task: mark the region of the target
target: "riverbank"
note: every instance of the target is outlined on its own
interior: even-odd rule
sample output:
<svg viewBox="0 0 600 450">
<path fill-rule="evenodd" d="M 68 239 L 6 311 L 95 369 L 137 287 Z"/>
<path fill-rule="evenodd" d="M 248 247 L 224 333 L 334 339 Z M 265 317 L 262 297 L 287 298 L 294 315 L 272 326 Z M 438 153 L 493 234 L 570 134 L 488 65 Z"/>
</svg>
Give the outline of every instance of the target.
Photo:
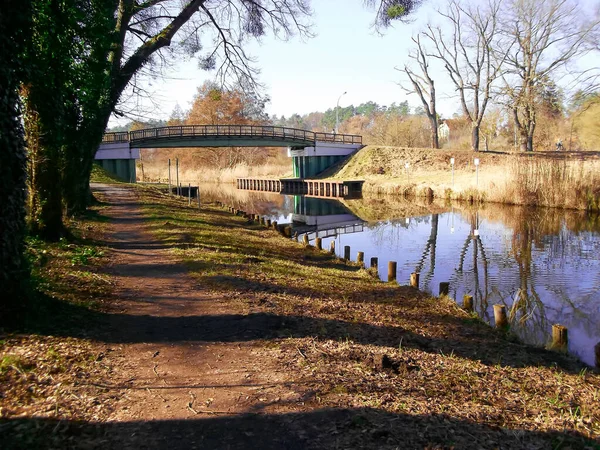
<svg viewBox="0 0 600 450">
<path fill-rule="evenodd" d="M 366 146 L 338 166 L 327 171 L 325 176 L 337 179 L 364 179 L 363 192 L 369 194 L 404 195 L 459 200 L 493 202 L 519 205 L 557 207 L 598 211 L 600 207 L 600 161 L 598 152 L 536 152 L 532 154 L 489 152 L 475 152 L 464 150 L 440 150 L 374 146 Z M 475 158 L 479 159 L 479 165 L 475 166 Z M 454 158 L 454 171 L 451 162 Z"/>
<path fill-rule="evenodd" d="M 105 330 L 80 325 L 104 351 L 101 360 L 111 370 L 100 383 L 114 398 L 103 406 L 105 417 L 61 416 L 60 410 L 34 422 L 29 412 L 5 414 L 0 425 L 5 436 L 13 439 L 22 425 L 36 422 L 46 434 L 56 427 L 64 442 L 99 443 L 105 448 L 341 448 L 506 448 L 593 447 L 593 440 L 600 437 L 599 375 L 565 355 L 528 347 L 464 312 L 448 299 L 431 298 L 411 288 L 378 281 L 358 265 L 303 246 L 213 204 L 203 204 L 200 210 L 151 189 L 121 185 L 103 187 L 99 196 L 103 202 L 98 223 L 106 224 L 106 235 L 95 237 L 104 242 L 103 252 L 111 257 L 97 276 L 109 281 L 114 302 L 98 317 Z M 68 375 L 62 385 L 78 385 L 80 376 Z M 35 389 L 36 381 L 25 379 Z M 22 376 L 9 368 L 13 377 Z"/>
</svg>

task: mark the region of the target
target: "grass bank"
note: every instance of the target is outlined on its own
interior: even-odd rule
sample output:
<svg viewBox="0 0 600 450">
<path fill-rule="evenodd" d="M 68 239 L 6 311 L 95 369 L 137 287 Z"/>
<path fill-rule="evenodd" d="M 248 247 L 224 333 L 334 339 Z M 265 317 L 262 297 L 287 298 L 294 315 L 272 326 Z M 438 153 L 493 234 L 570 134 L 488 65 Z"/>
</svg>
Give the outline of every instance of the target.
<svg viewBox="0 0 600 450">
<path fill-rule="evenodd" d="M 463 311 L 449 298 L 432 298 L 406 286 L 380 282 L 360 266 L 293 241 L 240 216 L 234 216 L 212 203 L 198 210 L 145 188 L 140 193 L 149 227 L 156 237 L 170 245 L 202 287 L 219 296 L 243 302 L 249 312 L 279 318 L 262 345 L 270 351 L 281 372 L 294 374 L 294 383 L 310 387 L 300 401 L 287 405 L 288 411 L 305 411 L 333 408 L 356 411 L 355 417 L 334 425 L 334 440 L 329 432 L 318 436 L 314 448 L 379 448 L 402 441 L 406 448 L 596 448 L 600 433 L 600 376 L 565 355 L 523 345 L 504 332 L 493 329 Z"/>
<path fill-rule="evenodd" d="M 476 201 L 484 201 L 523 205 L 557 207 L 598 211 L 600 207 L 600 161 L 596 152 L 574 153 L 537 152 L 533 154 L 484 152 L 475 153 L 464 150 L 441 150 L 372 146 L 367 146 L 327 173 L 327 177 L 349 179 L 366 179 L 362 192 L 369 193 L 428 197 Z M 475 156 L 481 161 L 477 170 L 474 163 Z M 454 176 L 452 172 L 451 158 L 454 158 Z"/>
<path fill-rule="evenodd" d="M 80 421 L 104 421 L 109 414 L 115 393 L 99 387 L 110 375 L 110 368 L 104 361 L 105 347 L 87 334 L 97 325 L 94 317 L 111 303 L 112 280 L 101 272 L 101 267 L 107 262 L 109 250 L 100 243 L 106 222 L 101 213 L 104 206 L 96 205 L 83 217 L 68 220 L 66 224 L 70 236 L 56 243 L 48 243 L 31 238 L 27 241 L 27 252 L 32 270 L 31 294 L 29 299 L 21 298 L 24 309 L 19 316 L 5 317 L 0 332 L 0 447 L 9 449 L 60 448 L 80 448 L 79 443 L 86 440 L 86 434 L 76 436 L 68 424 Z"/>
</svg>

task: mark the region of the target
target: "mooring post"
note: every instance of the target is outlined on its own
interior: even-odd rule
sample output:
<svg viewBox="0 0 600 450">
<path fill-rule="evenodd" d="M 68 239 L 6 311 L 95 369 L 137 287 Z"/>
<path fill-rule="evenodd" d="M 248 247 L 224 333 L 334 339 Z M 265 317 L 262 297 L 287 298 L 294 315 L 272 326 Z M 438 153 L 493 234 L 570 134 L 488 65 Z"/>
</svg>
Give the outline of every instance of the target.
<svg viewBox="0 0 600 450">
<path fill-rule="evenodd" d="M 309 241 L 308 234 L 304 234 L 303 237 L 303 245 L 306 247 L 310 246 L 309 245 Z"/>
<path fill-rule="evenodd" d="M 554 324 L 552 327 L 552 349 L 566 351 L 568 347 L 568 330 L 566 327 L 559 324 Z"/>
<path fill-rule="evenodd" d="M 397 266 L 397 262 L 395 261 L 389 261 L 388 264 L 388 273 L 387 278 L 388 282 L 394 281 L 396 280 Z"/>
<path fill-rule="evenodd" d="M 364 252 L 360 251 L 358 252 L 357 253 L 357 257 L 356 262 L 360 264 L 362 267 L 364 264 Z"/>
<path fill-rule="evenodd" d="M 330 244 L 330 252 L 331 254 L 335 254 L 335 242 L 333 239 Z"/>
<path fill-rule="evenodd" d="M 370 267 L 373 268 L 377 269 L 378 267 L 378 258 L 376 257 L 371 257 L 370 262 Z"/>
<path fill-rule="evenodd" d="M 348 261 L 350 260 L 350 246 L 344 246 L 344 259 Z"/>
<path fill-rule="evenodd" d="M 439 287 L 439 296 L 447 296 L 449 293 L 449 282 L 440 282 Z"/>
<path fill-rule="evenodd" d="M 411 273 L 410 278 L 410 286 L 418 289 L 419 287 L 419 282 L 420 274 L 418 273 Z"/>
<path fill-rule="evenodd" d="M 169 157 L 168 162 L 168 191 L 169 195 L 172 195 L 171 188 L 171 160 Z"/>
<path fill-rule="evenodd" d="M 315 240 L 315 246 L 318 250 L 322 250 L 322 238 L 318 237 L 316 237 Z"/>
<path fill-rule="evenodd" d="M 274 230 L 278 230 L 278 225 L 277 221 L 273 221 L 271 225 L 272 225 L 272 227 Z"/>
<path fill-rule="evenodd" d="M 468 312 L 472 312 L 473 310 L 473 297 L 474 296 L 466 294 L 468 295 L 464 295 L 463 300 L 463 309 Z"/>
<path fill-rule="evenodd" d="M 265 223 L 265 224 L 267 228 L 271 228 L 271 219 L 267 219 Z"/>
<path fill-rule="evenodd" d="M 177 157 L 176 159 L 176 194 L 179 195 L 180 195 L 180 191 L 179 174 L 179 162 Z"/>
<path fill-rule="evenodd" d="M 508 322 L 505 305 L 504 305 L 497 304 L 493 306 L 494 311 L 495 325 L 496 328 L 505 328 L 508 326 Z"/>
</svg>

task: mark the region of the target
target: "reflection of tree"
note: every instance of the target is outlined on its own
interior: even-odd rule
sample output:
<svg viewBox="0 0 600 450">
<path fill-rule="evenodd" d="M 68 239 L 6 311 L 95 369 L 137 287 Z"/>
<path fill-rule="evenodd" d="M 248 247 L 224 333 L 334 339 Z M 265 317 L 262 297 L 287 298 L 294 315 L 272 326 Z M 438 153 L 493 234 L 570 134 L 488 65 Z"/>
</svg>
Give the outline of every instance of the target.
<svg viewBox="0 0 600 450">
<path fill-rule="evenodd" d="M 543 304 L 536 290 L 532 269 L 533 264 L 532 257 L 533 244 L 537 240 L 536 231 L 534 225 L 535 221 L 528 220 L 524 217 L 518 229 L 513 233 L 512 244 L 512 253 L 517 264 L 519 272 L 519 288 L 515 294 L 512 305 L 507 305 L 509 309 L 509 319 L 513 327 L 519 327 L 519 334 L 530 342 L 535 342 L 542 344 L 547 326 L 547 322 Z"/>
<path fill-rule="evenodd" d="M 471 243 L 473 243 L 472 247 L 473 261 L 473 276 L 474 284 L 472 293 L 475 305 L 479 305 L 480 310 L 479 315 L 489 320 L 487 312 L 488 308 L 489 288 L 489 262 L 485 252 L 482 240 L 478 233 L 479 221 L 478 214 L 470 214 L 470 231 L 461 250 L 459 258 L 459 265 L 457 271 L 463 274 L 464 264 Z M 479 273 L 479 257 L 480 253 L 482 261 L 484 278 L 483 291 L 481 287 Z"/>
<path fill-rule="evenodd" d="M 433 214 L 431 218 L 431 231 L 424 250 L 422 253 L 421 257 L 416 266 L 415 271 L 417 273 L 421 273 L 428 255 L 430 258 L 430 266 L 428 271 L 423 279 L 423 286 L 427 286 L 430 282 L 434 272 L 436 257 L 436 250 L 438 230 L 439 214 Z"/>
</svg>

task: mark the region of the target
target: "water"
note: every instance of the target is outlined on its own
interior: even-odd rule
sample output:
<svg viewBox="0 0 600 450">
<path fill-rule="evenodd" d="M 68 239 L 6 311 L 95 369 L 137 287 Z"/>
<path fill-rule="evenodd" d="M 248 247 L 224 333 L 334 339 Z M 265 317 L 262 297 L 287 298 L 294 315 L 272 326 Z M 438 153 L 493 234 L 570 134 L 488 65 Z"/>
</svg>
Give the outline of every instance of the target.
<svg viewBox="0 0 600 450">
<path fill-rule="evenodd" d="M 355 260 L 358 251 L 364 251 L 367 268 L 371 257 L 378 257 L 380 278 L 387 279 L 387 261 L 396 261 L 398 266 L 397 280 L 406 285 L 412 272 L 420 272 L 420 288 L 437 296 L 440 282 L 450 281 L 450 296 L 461 303 L 465 294 L 473 295 L 475 311 L 489 323 L 493 323 L 493 304 L 506 304 L 513 331 L 525 342 L 540 346 L 547 345 L 551 338 L 552 325 L 558 323 L 569 329 L 569 351 L 590 365 L 594 364 L 594 346 L 600 342 L 600 218 L 583 213 L 554 209 L 513 207 L 489 204 L 479 209 L 463 205 L 446 206 L 394 198 L 379 198 L 341 201 L 243 191 L 221 187 L 217 190 L 203 185 L 204 198 L 221 200 L 248 212 L 269 216 L 279 223 L 290 223 L 299 234 L 307 233 L 311 242 L 318 235 L 327 249 L 334 239 L 337 253 L 341 257 L 346 245 L 351 246 L 351 259 Z"/>
</svg>

